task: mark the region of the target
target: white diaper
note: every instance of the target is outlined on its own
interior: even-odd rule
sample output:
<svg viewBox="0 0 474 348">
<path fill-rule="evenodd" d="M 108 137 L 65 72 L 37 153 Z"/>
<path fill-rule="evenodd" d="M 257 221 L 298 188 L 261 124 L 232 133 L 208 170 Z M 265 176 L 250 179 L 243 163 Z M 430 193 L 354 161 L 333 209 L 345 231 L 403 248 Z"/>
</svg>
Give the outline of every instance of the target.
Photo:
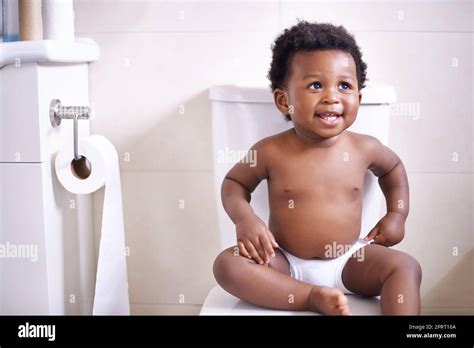
<svg viewBox="0 0 474 348">
<path fill-rule="evenodd" d="M 344 285 L 342 281 L 342 272 L 344 267 L 351 255 L 370 243 L 360 238 L 356 243 L 349 248 L 347 252 L 336 258 L 330 259 L 301 259 L 291 254 L 282 248 L 279 248 L 287 258 L 290 268 L 291 277 L 298 280 L 320 286 L 325 286 L 339 289 L 347 294 L 353 294 Z M 363 250 L 354 257 L 363 262 Z"/>
</svg>

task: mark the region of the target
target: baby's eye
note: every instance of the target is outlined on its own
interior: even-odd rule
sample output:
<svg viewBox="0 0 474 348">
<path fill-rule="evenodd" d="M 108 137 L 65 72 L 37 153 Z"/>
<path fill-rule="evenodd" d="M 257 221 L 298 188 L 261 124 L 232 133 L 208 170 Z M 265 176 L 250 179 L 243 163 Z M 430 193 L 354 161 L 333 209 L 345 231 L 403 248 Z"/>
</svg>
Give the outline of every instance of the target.
<svg viewBox="0 0 474 348">
<path fill-rule="evenodd" d="M 317 89 L 322 87 L 320 82 L 314 82 L 310 84 L 309 87 L 314 86 L 318 86 L 314 88 L 309 88 L 312 89 Z"/>
<path fill-rule="evenodd" d="M 351 88 L 350 84 L 346 83 L 347 82 L 343 82 L 341 83 L 340 84 L 341 88 L 344 89 L 351 89 Z"/>
</svg>

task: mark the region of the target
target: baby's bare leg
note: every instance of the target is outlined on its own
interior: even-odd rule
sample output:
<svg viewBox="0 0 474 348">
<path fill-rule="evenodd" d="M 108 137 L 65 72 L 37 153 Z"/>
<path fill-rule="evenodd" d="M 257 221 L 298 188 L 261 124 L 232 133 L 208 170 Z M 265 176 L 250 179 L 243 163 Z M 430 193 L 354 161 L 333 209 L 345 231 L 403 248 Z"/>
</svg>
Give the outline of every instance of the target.
<svg viewBox="0 0 474 348">
<path fill-rule="evenodd" d="M 252 260 L 237 254 L 236 249 L 230 248 L 223 251 L 216 259 L 214 263 L 214 275 L 221 287 L 235 296 L 251 303 L 264 307 L 276 309 L 301 311 L 306 310 L 335 315 L 346 315 L 350 313 L 347 304 L 347 297 L 338 289 L 316 286 L 290 278 L 289 265 L 287 260 L 280 250 L 275 249 L 275 257 L 270 259 L 270 266 L 260 265 Z"/>
<path fill-rule="evenodd" d="M 352 256 L 344 267 L 342 277 L 344 285 L 350 290 L 355 293 L 368 296 L 374 296 L 381 295 L 381 310 L 383 315 L 416 315 L 420 314 L 420 296 L 421 268 L 417 261 L 412 257 L 406 253 L 378 245 L 372 244 L 364 247 L 364 253 L 360 252 Z"/>
</svg>

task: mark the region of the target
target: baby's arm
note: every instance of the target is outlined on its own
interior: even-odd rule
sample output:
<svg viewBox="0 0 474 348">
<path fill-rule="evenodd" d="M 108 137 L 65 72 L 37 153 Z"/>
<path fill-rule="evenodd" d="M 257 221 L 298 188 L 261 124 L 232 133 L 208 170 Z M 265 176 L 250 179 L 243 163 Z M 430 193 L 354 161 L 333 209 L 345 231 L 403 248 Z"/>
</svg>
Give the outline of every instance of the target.
<svg viewBox="0 0 474 348">
<path fill-rule="evenodd" d="M 386 200 L 387 208 L 387 213 L 371 231 L 365 239 L 370 240 L 374 239 L 374 243 L 389 246 L 399 243 L 404 238 L 404 226 L 409 210 L 409 189 L 407 175 L 403 164 L 398 156 L 391 150 L 375 138 L 371 137 L 367 137 L 367 151 L 369 162 L 369 169 L 379 178 L 378 181 Z"/>
<path fill-rule="evenodd" d="M 266 157 L 268 149 L 271 145 L 268 140 L 264 139 L 252 147 L 249 151 L 255 151 L 255 161 L 251 163 L 246 163 L 245 158 L 235 165 L 227 174 L 222 184 L 221 195 L 224 208 L 236 226 L 237 242 L 240 254 L 252 259 L 261 264 L 269 264 L 269 255 L 274 256 L 273 248 L 278 246 L 272 234 L 268 229 L 264 222 L 259 219 L 254 213 L 250 204 L 251 194 L 261 181 L 268 178 L 266 166 Z"/>
</svg>

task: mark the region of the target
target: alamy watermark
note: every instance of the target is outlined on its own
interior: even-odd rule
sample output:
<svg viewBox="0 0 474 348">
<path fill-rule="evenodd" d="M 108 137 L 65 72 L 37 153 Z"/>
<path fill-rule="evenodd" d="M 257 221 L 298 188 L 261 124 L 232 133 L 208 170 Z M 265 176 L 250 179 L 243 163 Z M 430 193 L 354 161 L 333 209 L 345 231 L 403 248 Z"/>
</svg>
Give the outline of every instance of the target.
<svg viewBox="0 0 474 348">
<path fill-rule="evenodd" d="M 217 163 L 234 163 L 238 162 L 243 163 L 248 163 L 252 167 L 257 167 L 257 150 L 248 150 L 250 151 L 242 150 L 236 150 L 230 149 L 227 147 L 223 150 L 218 150 L 217 155 Z"/>
<path fill-rule="evenodd" d="M 413 120 L 417 120 L 421 118 L 420 103 L 418 102 L 399 102 L 391 104 L 391 115 L 394 116 L 409 117 L 413 119 Z"/>
<path fill-rule="evenodd" d="M 55 341 L 55 325 L 53 324 L 37 325 L 39 324 L 31 324 L 27 321 L 24 325 L 19 325 L 18 330 L 18 338 L 46 338 L 50 341 Z"/>
<path fill-rule="evenodd" d="M 325 254 L 324 254 L 326 258 L 336 258 L 342 256 L 351 250 L 352 244 L 339 244 L 335 242 L 331 243 L 333 244 L 329 244 L 325 245 L 324 250 L 325 248 Z M 351 257 L 356 258 L 358 262 L 363 262 L 365 257 L 364 258 L 365 252 L 365 248 L 362 247 L 355 251 L 351 256 Z"/>
<path fill-rule="evenodd" d="M 28 259 L 32 262 L 36 262 L 38 259 L 38 245 L 34 244 L 17 244 L 11 243 L 7 241 L 6 243 L 0 243 L 0 258 L 23 258 Z"/>
</svg>

